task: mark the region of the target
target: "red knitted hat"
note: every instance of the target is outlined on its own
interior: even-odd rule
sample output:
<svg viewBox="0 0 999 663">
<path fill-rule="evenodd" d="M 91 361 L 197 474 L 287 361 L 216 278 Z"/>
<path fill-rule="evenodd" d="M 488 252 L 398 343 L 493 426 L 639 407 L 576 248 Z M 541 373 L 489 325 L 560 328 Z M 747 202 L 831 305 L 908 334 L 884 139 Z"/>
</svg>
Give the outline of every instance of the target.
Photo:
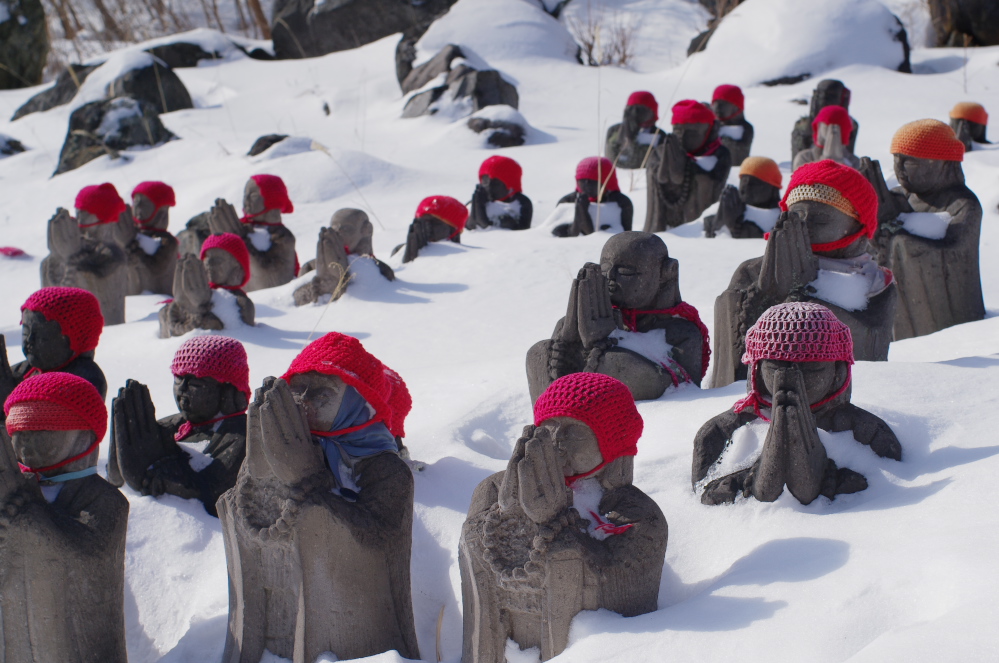
<svg viewBox="0 0 999 663">
<path fill-rule="evenodd" d="M 364 349 L 363 345 L 356 338 L 336 332 L 331 332 L 307 345 L 293 361 L 282 379 L 288 381 L 295 375 L 315 371 L 323 374 L 336 376 L 355 389 L 375 411 L 377 419 L 383 422 L 393 435 L 404 437 L 404 419 L 408 413 L 407 402 L 411 405 L 405 385 L 401 378 Z"/>
<path fill-rule="evenodd" d="M 841 138 L 843 146 L 849 144 L 850 139 L 852 132 L 852 121 L 846 108 L 834 105 L 830 105 L 823 108 L 816 116 L 812 123 L 813 135 L 813 142 L 819 147 L 824 147 L 819 141 L 819 124 L 825 124 L 830 125 L 834 124 L 839 126 L 841 130 Z"/>
<path fill-rule="evenodd" d="M 171 363 L 171 373 L 176 377 L 191 375 L 197 378 L 213 378 L 219 382 L 233 385 L 250 399 L 252 394 L 249 384 L 249 369 L 246 351 L 240 342 L 229 337 L 213 335 L 191 337 L 179 347 Z"/>
<path fill-rule="evenodd" d="M 892 154 L 900 154 L 916 158 L 944 160 L 949 161 L 963 161 L 965 152 L 964 146 L 947 124 L 934 119 L 924 119 L 905 124 L 897 131 L 892 140 L 890 150 Z"/>
<path fill-rule="evenodd" d="M 590 475 L 620 457 L 637 455 L 637 441 L 641 436 L 644 425 L 630 390 L 621 382 L 614 378 L 598 373 L 582 372 L 564 376 L 551 383 L 534 405 L 534 424 L 539 426 L 549 419 L 556 417 L 569 417 L 585 423 L 595 433 L 604 462 L 583 476 Z"/>
<path fill-rule="evenodd" d="M 712 98 L 712 102 L 720 100 L 726 101 L 736 106 L 741 110 L 744 110 L 744 95 L 740 87 L 734 85 L 724 84 L 715 88 Z"/>
<path fill-rule="evenodd" d="M 949 117 L 953 119 L 964 119 L 975 123 L 984 125 L 988 123 L 988 114 L 985 108 L 980 104 L 973 102 L 958 102 L 949 113 Z"/>
<path fill-rule="evenodd" d="M 791 179 L 780 205 L 782 211 L 788 211 L 788 200 L 795 188 L 800 186 L 820 184 L 834 189 L 852 205 L 863 228 L 857 233 L 827 244 L 812 244 L 813 251 L 826 251 L 846 247 L 864 235 L 872 239 L 878 227 L 877 217 L 878 203 L 876 192 L 866 178 L 853 168 L 826 159 L 821 161 L 803 165 L 792 173 Z"/>
<path fill-rule="evenodd" d="M 250 179 L 255 182 L 261 193 L 264 204 L 264 211 L 275 209 L 279 210 L 282 214 L 292 213 L 294 209 L 285 184 L 281 178 L 277 176 L 268 174 L 252 175 Z"/>
<path fill-rule="evenodd" d="M 80 190 L 75 199 L 75 208 L 89 213 L 95 216 L 100 224 L 117 222 L 121 213 L 125 211 L 127 206 L 118 193 L 113 184 L 109 183 L 87 186 Z"/>
<path fill-rule="evenodd" d="M 627 99 L 627 106 L 641 105 L 651 110 L 653 114 L 652 124 L 659 120 L 658 111 L 658 104 L 653 94 L 647 91 L 635 91 Z"/>
<path fill-rule="evenodd" d="M 58 322 L 63 335 L 68 338 L 71 349 L 76 356 L 97 348 L 104 324 L 98 299 L 91 293 L 82 289 L 71 287 L 47 287 L 34 292 L 21 307 L 20 311 L 30 310 L 44 315 L 47 320 L 54 320 Z"/>
<path fill-rule="evenodd" d="M 415 218 L 430 215 L 451 226 L 460 232 L 464 230 L 469 213 L 465 205 L 456 199 L 448 196 L 434 195 L 423 199 L 418 206 L 415 213 Z"/>
<path fill-rule="evenodd" d="M 104 438 L 107 426 L 107 410 L 103 399 L 93 385 L 83 378 L 68 373 L 48 372 L 26 379 L 15 388 L 4 404 L 7 432 L 12 434 L 22 431 L 45 431 L 90 430 L 94 432 L 98 442 Z"/>
<path fill-rule="evenodd" d="M 242 238 L 232 233 L 211 234 L 205 241 L 202 246 L 200 254 L 200 259 L 204 259 L 207 251 L 210 249 L 220 249 L 225 251 L 234 257 L 243 269 L 244 277 L 243 281 L 238 287 L 243 288 L 250 279 L 250 262 L 249 253 Z"/>
<path fill-rule="evenodd" d="M 779 189 L 783 186 L 782 174 L 777 163 L 768 157 L 751 156 L 744 159 L 740 167 L 739 175 L 751 175 Z"/>
<path fill-rule="evenodd" d="M 522 192 L 522 169 L 518 162 L 510 158 L 498 155 L 487 158 L 481 165 L 479 171 L 479 178 L 486 174 L 491 178 L 500 180 L 507 188 L 512 193 L 510 195 Z"/>
<path fill-rule="evenodd" d="M 176 205 L 176 201 L 174 189 L 169 185 L 163 182 L 155 181 L 144 181 L 136 186 L 131 194 L 133 199 L 137 194 L 141 194 L 150 200 L 155 207 L 154 213 L 163 207 L 172 207 Z"/>
<path fill-rule="evenodd" d="M 588 179 L 597 181 L 603 185 L 604 191 L 620 191 L 615 169 L 613 164 L 609 159 L 602 157 L 588 157 L 579 162 L 576 168 L 575 175 L 576 180 Z M 577 184 L 577 191 L 581 191 Z"/>
<path fill-rule="evenodd" d="M 717 118 L 711 108 L 700 102 L 695 100 L 684 100 L 679 102 L 672 107 L 672 125 L 702 123 L 712 125 L 715 123 Z"/>
</svg>

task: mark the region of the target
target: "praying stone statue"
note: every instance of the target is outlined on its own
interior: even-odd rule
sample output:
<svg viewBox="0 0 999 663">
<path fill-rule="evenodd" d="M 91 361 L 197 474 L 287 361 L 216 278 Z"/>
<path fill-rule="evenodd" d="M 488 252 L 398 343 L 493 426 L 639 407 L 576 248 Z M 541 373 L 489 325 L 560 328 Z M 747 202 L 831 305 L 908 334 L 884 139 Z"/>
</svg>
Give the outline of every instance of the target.
<svg viewBox="0 0 999 663">
<path fill-rule="evenodd" d="M 160 496 L 167 493 L 186 499 L 199 499 L 209 514 L 216 516 L 216 502 L 221 495 L 234 486 L 246 453 L 246 410 L 251 393 L 246 351 L 238 341 L 222 336 L 208 335 L 194 337 L 181 344 L 170 367 L 174 378 L 173 394 L 180 413 L 158 420 L 147 386 L 130 379 L 112 402 L 113 430 L 108 468 L 109 481 L 119 486 L 124 483 L 144 495 Z M 199 445 L 206 442 L 207 446 L 200 450 L 186 445 Z"/>
<path fill-rule="evenodd" d="M 599 265 L 587 263 L 572 283 L 566 316 L 557 323 L 551 338 L 535 344 L 527 354 L 527 371 L 530 394 L 533 402 L 558 378 L 578 372 L 595 372 L 611 376 L 628 386 L 635 400 L 658 399 L 668 389 L 686 383 L 700 384 L 709 364 L 710 346 L 707 330 L 694 307 L 682 301 L 679 289 L 678 260 L 670 258 L 665 243 L 656 235 L 635 231 L 627 231 L 612 236 L 603 247 Z"/>
<path fill-rule="evenodd" d="M 522 649 L 537 647 L 544 662 L 560 654 L 567 646 L 571 622 L 580 611 L 604 609 L 629 617 L 656 611 L 667 542 L 667 521 L 657 504 L 633 484 L 633 460 L 644 425 L 627 387 L 613 378 L 595 373 L 576 373 L 554 381 L 534 405 L 534 425 L 525 427 L 505 471 L 487 477 L 474 491 L 459 544 L 463 613 L 463 663 L 505 663 L 508 638 Z"/>
<path fill-rule="evenodd" d="M 783 211 L 770 234 L 763 257 L 745 261 L 737 269 L 728 287 L 715 301 L 715 347 L 711 387 L 721 387 L 748 376 L 740 360 L 745 351 L 745 333 L 768 308 L 790 301 L 813 301 L 828 307 L 851 330 L 854 357 L 864 361 L 883 361 L 887 359 L 898 292 L 890 271 L 879 266 L 872 256 L 869 241 L 878 229 L 878 201 L 874 189 L 858 171 L 829 160 L 804 165 L 794 172 L 780 206 Z"/>
<path fill-rule="evenodd" d="M 125 247 L 129 265 L 129 282 L 128 295 L 137 295 L 147 291 L 158 294 L 171 295 L 178 254 L 178 240 L 167 231 L 169 223 L 169 208 L 176 205 L 174 189 L 163 182 L 145 181 L 136 186 L 132 193 L 132 216 L 138 229 L 133 241 Z"/>
<path fill-rule="evenodd" d="M 852 128 L 851 119 L 846 109 L 840 106 L 826 106 L 819 113 L 813 122 L 813 145 L 797 153 L 793 160 L 793 171 L 805 164 L 830 159 L 838 163 L 859 169 L 859 160 L 853 153 L 850 144 Z"/>
<path fill-rule="evenodd" d="M 48 372 L 20 383 L 4 404 L 6 432 L 0 436 L 0 624 L 3 635 L 0 654 L 2 661 L 48 662 L 127 663 L 124 615 L 125 544 L 129 505 L 121 493 L 97 475 L 98 446 L 106 431 L 107 413 L 103 398 L 87 380 L 69 373 Z"/>
<path fill-rule="evenodd" d="M 721 193 L 717 214 L 704 216 L 704 229 L 707 237 L 715 237 L 718 230 L 725 228 L 732 238 L 762 238 L 773 229 L 780 214 L 781 189 L 783 180 L 781 172 L 775 161 L 765 157 L 748 157 L 741 164 L 739 174 L 739 187 L 727 185 Z"/>
<path fill-rule="evenodd" d="M 41 283 L 43 287 L 56 286 L 78 287 L 93 293 L 99 301 L 105 324 L 112 325 L 125 323 L 125 300 L 129 279 L 128 259 L 123 248 L 134 240 L 136 228 L 126 205 L 111 183 L 84 187 L 78 194 L 75 203 L 77 214 L 76 220 L 64 208 L 59 208 L 48 224 L 48 245 L 50 253 L 41 263 Z"/>
<path fill-rule="evenodd" d="M 98 301 L 92 294 L 79 288 L 51 287 L 40 289 L 31 295 L 22 306 L 22 349 L 25 359 L 11 367 L 8 362 L 4 338 L 0 334 L 0 402 L 4 401 L 17 385 L 32 376 L 54 372 L 62 372 L 75 375 L 91 383 L 103 399 L 106 395 L 107 385 L 104 373 L 94 361 L 94 356 L 103 328 L 103 319 Z"/>
<path fill-rule="evenodd" d="M 178 252 L 180 256 L 187 255 L 192 255 L 196 256 L 200 255 L 201 246 L 211 233 L 209 221 L 211 215 L 211 211 L 206 211 L 200 213 L 188 220 L 184 230 L 180 231 L 177 235 L 178 245 Z"/>
<path fill-rule="evenodd" d="M 730 152 L 733 166 L 739 166 L 750 155 L 754 134 L 754 128 L 744 117 L 744 94 L 738 86 L 725 84 L 715 88 L 712 98 L 712 109 L 720 124 L 719 137 L 723 144 Z"/>
<path fill-rule="evenodd" d="M 434 195 L 423 199 L 418 206 L 412 223 L 409 228 L 406 243 L 396 246 L 392 252 L 392 256 L 404 249 L 403 264 L 415 260 L 421 249 L 434 242 L 449 241 L 460 244 L 461 234 L 465 228 L 469 213 L 465 205 L 456 199 L 448 196 Z"/>
<path fill-rule="evenodd" d="M 658 119 L 658 104 L 652 93 L 645 91 L 638 91 L 631 94 L 628 98 L 621 123 L 612 125 L 606 133 L 605 154 L 617 168 L 638 169 L 645 167 L 653 147 L 665 139 L 666 133 L 656 126 Z"/>
<path fill-rule="evenodd" d="M 791 156 L 793 162 L 799 152 L 812 147 L 815 133 L 814 122 L 822 109 L 828 106 L 839 106 L 849 110 L 851 92 L 841 81 L 833 79 L 826 79 L 819 82 L 814 91 L 812 96 L 809 115 L 802 117 L 795 123 L 791 138 Z M 848 152 L 853 155 L 859 126 L 856 120 L 850 117 L 851 129 L 848 140 Z M 841 131 L 841 136 L 846 133 Z"/>
<path fill-rule="evenodd" d="M 295 247 L 295 237 L 282 221 L 282 214 L 292 213 L 294 208 L 282 179 L 274 175 L 261 174 L 252 176 L 247 182 L 244 191 L 243 206 L 244 216 L 239 218 L 231 204 L 219 198 L 209 213 L 209 226 L 212 234 L 232 233 L 243 239 L 250 257 L 250 279 L 244 288 L 248 292 L 286 284 L 297 276 L 299 268 Z"/>
<path fill-rule="evenodd" d="M 947 125 L 937 120 L 927 119 L 905 124 L 894 136 L 891 145 L 895 174 L 900 186 L 888 191 L 878 161 L 865 160 L 861 170 L 873 184 L 879 200 L 879 230 L 875 238 L 880 263 L 892 269 L 898 285 L 899 299 L 894 321 L 894 338 L 898 340 L 929 334 L 953 325 L 984 319 L 985 313 L 979 265 L 979 248 L 983 210 L 978 198 L 965 184 L 961 163 L 964 157 L 964 146 Z"/>
<path fill-rule="evenodd" d="M 748 365 L 747 397 L 737 402 L 733 408 L 711 419 L 696 433 L 691 478 L 695 490 L 704 485 L 700 500 L 705 504 L 733 503 L 739 494 L 770 502 L 775 501 L 786 487 L 801 504 L 809 504 L 820 495 L 832 499 L 838 494 L 858 492 L 867 488 L 866 478 L 851 469 L 841 468 L 829 457 L 816 429 L 832 432 L 851 431 L 855 440 L 869 447 L 876 455 L 901 461 L 902 449 L 891 428 L 879 417 L 850 403 L 852 366 L 854 359 L 850 328 L 836 318 L 832 311 L 818 303 L 790 302 L 769 308 L 747 332 L 745 361 Z M 723 457 L 737 430 L 759 420 L 767 424 L 759 454 L 750 466 L 739 467 Z"/>
<path fill-rule="evenodd" d="M 654 148 L 650 157 L 646 174 L 648 189 L 648 206 L 644 231 L 659 232 L 697 219 L 709 206 L 718 201 L 727 180 L 732 163 L 731 154 L 719 138 L 719 125 L 712 109 L 696 100 L 683 100 L 672 107 L 672 131 L 661 144 Z"/>
<path fill-rule="evenodd" d="M 988 120 L 988 113 L 982 105 L 972 102 L 958 102 L 949 113 L 950 121 L 950 126 L 958 138 L 964 144 L 966 151 L 972 151 L 974 143 L 985 144 L 990 144 L 986 137 L 986 131 Z"/>
<path fill-rule="evenodd" d="M 340 660 L 367 657 L 394 649 L 406 659 L 420 659 L 415 632 L 410 579 L 414 482 L 409 468 L 397 453 L 411 401 L 403 380 L 364 349 L 356 339 L 333 331 L 308 345 L 280 379 L 266 378 L 250 406 L 247 423 L 247 456 L 234 487 L 218 499 L 229 577 L 229 620 L 222 663 L 258 663 L 265 651 L 297 663 L 311 663 L 323 652 L 332 652 Z"/>
<path fill-rule="evenodd" d="M 481 165 L 479 171 L 479 184 L 475 187 L 470 208 L 470 214 L 466 226 L 470 230 L 495 227 L 513 230 L 524 230 L 530 228 L 533 215 L 533 206 L 531 200 L 522 193 L 522 168 L 514 159 L 498 155 L 487 158 Z"/>
<path fill-rule="evenodd" d="M 312 280 L 298 287 L 293 294 L 296 307 L 315 302 L 326 296 L 337 299 L 343 294 L 350 279 L 348 274 L 350 263 L 357 259 L 373 260 L 383 277 L 390 281 L 394 280 L 394 272 L 390 266 L 374 257 L 372 245 L 373 226 L 363 210 L 346 208 L 334 213 L 329 227 L 320 229 L 316 252 L 317 258 L 302 265 L 301 275 L 315 270 Z"/>
<path fill-rule="evenodd" d="M 243 241 L 237 234 L 212 234 L 202 245 L 200 260 L 190 255 L 182 256 L 178 261 L 173 287 L 174 298 L 159 311 L 160 337 L 181 336 L 194 329 L 221 330 L 240 322 L 250 326 L 255 325 L 255 306 L 244 290 L 251 276 L 250 256 Z"/>
<path fill-rule="evenodd" d="M 615 168 L 609 159 L 601 157 L 588 157 L 579 162 L 575 172 L 576 190 L 560 199 L 550 219 L 567 216 L 571 204 L 572 221 L 553 226 L 552 234 L 558 237 L 573 237 L 591 234 L 598 230 L 612 232 L 631 231 L 633 219 L 633 205 L 631 200 L 620 191 Z"/>
</svg>

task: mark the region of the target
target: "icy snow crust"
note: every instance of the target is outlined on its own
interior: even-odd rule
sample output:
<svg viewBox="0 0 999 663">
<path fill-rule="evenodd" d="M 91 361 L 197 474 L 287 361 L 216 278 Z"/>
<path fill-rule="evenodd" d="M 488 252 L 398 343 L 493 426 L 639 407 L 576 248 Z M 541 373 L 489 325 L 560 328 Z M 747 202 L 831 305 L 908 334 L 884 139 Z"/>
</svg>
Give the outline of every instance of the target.
<svg viewBox="0 0 999 663">
<path fill-rule="evenodd" d="M 993 259 L 999 242 L 999 150 L 986 146 L 965 156 L 964 172 L 983 204 L 982 271 L 988 319 L 892 345 L 889 363 L 857 363 L 852 401 L 886 419 L 902 440 L 904 462 L 883 460 L 842 434 L 822 438 L 835 458 L 866 475 L 867 491 L 802 506 L 786 493 L 772 505 L 749 500 L 728 507 L 702 507 L 689 482 L 692 440 L 699 427 L 746 393 L 743 382 L 716 390 L 683 389 L 638 406 L 646 424 L 635 465 L 635 483 L 660 504 L 671 528 L 658 612 L 627 619 L 605 611 L 578 615 L 563 662 L 728 660 L 778 662 L 989 660 L 999 648 L 995 552 L 999 547 L 996 477 L 999 472 L 999 260 Z M 400 120 L 403 99 L 393 74 L 396 38 L 312 60 L 264 62 L 241 57 L 178 72 L 199 108 L 165 114 L 162 121 L 182 139 L 132 154 L 129 163 L 101 158 L 50 180 L 66 130 L 69 106 L 0 124 L 0 130 L 34 148 L 0 161 L 0 244 L 21 247 L 33 257 L 0 262 L 5 293 L 0 318 L 12 362 L 20 359 L 19 305 L 39 286 L 38 263 L 46 254 L 46 221 L 83 186 L 111 180 L 124 196 L 141 180 L 166 180 L 178 190 L 169 230 L 176 232 L 221 196 L 238 205 L 247 176 L 267 171 L 285 177 L 296 212 L 286 216 L 303 262 L 313 257 L 317 232 L 340 207 L 362 207 L 373 217 L 375 253 L 383 259 L 403 240 L 418 201 L 434 193 L 470 199 L 482 159 L 502 152 L 524 166 L 524 189 L 541 221 L 573 186 L 574 165 L 597 151 L 608 125 L 619 121 L 627 94 L 643 88 L 656 94 L 666 124 L 671 103 L 684 98 L 707 99 L 717 83 L 751 84 L 770 76 L 770 62 L 798 57 L 786 47 L 772 57 L 743 58 L 761 70 L 723 69 L 701 76 L 664 56 L 668 46 L 678 53 L 699 26 L 663 32 L 662 59 L 645 58 L 642 72 L 580 67 L 570 56 L 539 58 L 534 50 L 568 44 L 560 26 L 524 0 L 461 0 L 436 30 L 435 43 L 482 44 L 480 54 L 518 82 L 523 116 L 554 140 L 500 151 L 470 148 L 454 139 L 456 125 L 431 117 Z M 434 244 L 387 283 L 367 260 L 341 300 L 326 306 L 292 306 L 293 284 L 252 293 L 258 325 L 226 330 L 247 345 L 253 385 L 281 373 L 309 339 L 332 329 L 351 334 L 406 379 L 415 400 L 406 443 L 427 468 L 416 475 L 412 597 L 421 652 L 434 662 L 436 618 L 443 605 L 442 659 L 457 663 L 461 649 L 461 603 L 457 556 L 459 533 L 475 485 L 504 467 L 523 426 L 532 420 L 524 369 L 525 352 L 564 316 L 571 280 L 585 261 L 597 261 L 607 233 L 562 240 L 537 230 L 468 232 L 460 244 Z M 131 663 L 206 663 L 219 660 L 224 643 L 227 606 L 226 570 L 220 526 L 196 501 L 145 497 L 125 488 L 131 506 L 126 565 L 127 636 Z M 877 158 L 890 176 L 890 136 L 903 123 L 923 117 L 945 118 L 955 102 L 968 98 L 999 109 L 999 48 L 968 49 L 967 94 L 963 92 L 962 49 L 915 50 L 916 76 L 869 64 L 826 71 L 853 89 L 851 112 L 861 124 L 856 153 Z M 169 364 L 183 338 L 157 339 L 161 294 L 129 297 L 126 324 L 105 329 L 96 358 L 108 377 L 109 400 L 130 377 L 148 385 L 161 417 L 175 412 Z M 713 328 L 713 303 L 741 261 L 763 254 L 763 240 L 705 239 L 696 221 L 661 235 L 680 264 L 681 292 Z M 754 152 L 787 164 L 791 125 L 808 108 L 790 102 L 811 94 L 815 80 L 788 87 L 746 87 L 746 116 L 756 127 Z M 269 132 L 309 137 L 325 147 L 260 161 L 243 156 L 256 138 Z M 641 227 L 647 203 L 642 172 L 621 171 L 620 187 L 634 202 L 636 227 Z M 647 11 L 649 23 L 694 7 L 685 0 L 620 3 Z M 0 92 L 0 118 L 8 118 L 36 89 Z M 502 59 L 493 50 L 523 29 L 531 42 L 511 45 Z M 390 652 L 371 659 L 383 663 L 399 659 Z M 475 6 L 492 22 L 479 25 Z"/>
</svg>

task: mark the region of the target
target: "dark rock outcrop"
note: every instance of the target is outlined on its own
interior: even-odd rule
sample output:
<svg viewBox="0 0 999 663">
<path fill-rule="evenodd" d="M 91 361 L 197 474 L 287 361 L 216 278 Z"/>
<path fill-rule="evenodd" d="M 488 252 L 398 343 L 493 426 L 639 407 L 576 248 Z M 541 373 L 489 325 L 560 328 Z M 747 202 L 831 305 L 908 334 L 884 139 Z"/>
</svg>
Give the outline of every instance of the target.
<svg viewBox="0 0 999 663">
<path fill-rule="evenodd" d="M 420 89 L 442 74 L 448 72 L 444 84 L 415 94 L 407 100 L 402 116 L 408 118 L 435 114 L 439 109 L 433 105 L 447 93 L 452 103 L 460 103 L 467 98 L 469 107 L 467 112 L 472 113 L 492 105 L 508 105 L 515 109 L 519 106 L 519 96 L 515 86 L 505 80 L 497 70 L 477 70 L 464 62 L 451 69 L 453 61 L 462 56 L 460 48 L 449 44 L 425 64 L 413 69 L 402 83 L 404 91 Z"/>
<path fill-rule="evenodd" d="M 157 113 L 162 113 L 193 108 L 193 103 L 187 89 L 170 67 L 154 59 L 150 66 L 128 70 L 111 83 L 106 94 L 110 98 L 126 96 L 139 100 L 153 107 Z"/>
<path fill-rule="evenodd" d="M 999 45 L 999 4 L 993 0 L 927 0 L 931 17 L 937 46 L 988 46 Z"/>
<path fill-rule="evenodd" d="M 0 90 L 28 87 L 40 84 L 50 48 L 50 43 L 44 11 L 40 0 L 0 0 L 0 14 L 7 16 L 7 20 L 0 22 L 0 85 Z"/>
<path fill-rule="evenodd" d="M 474 132 L 480 134 L 487 133 L 487 143 L 496 147 L 510 147 L 523 145 L 526 137 L 526 128 L 513 122 L 503 120 L 478 117 L 468 119 L 467 126 Z"/>
<path fill-rule="evenodd" d="M 205 51 L 200 45 L 186 42 L 175 42 L 149 48 L 144 51 L 161 60 L 171 69 L 197 67 L 200 60 L 214 60 L 223 56 L 219 53 Z"/>
<path fill-rule="evenodd" d="M 26 151 L 26 149 L 20 141 L 4 134 L 0 134 L 0 158 L 20 153 Z"/>
<path fill-rule="evenodd" d="M 246 156 L 256 156 L 262 153 L 274 145 L 289 137 L 288 135 L 280 134 L 270 134 L 261 136 L 257 139 L 255 141 Z"/>
<path fill-rule="evenodd" d="M 13 121 L 31 113 L 44 111 L 68 103 L 75 95 L 89 74 L 100 65 L 92 65 L 70 64 L 68 68 L 59 74 L 55 82 L 52 86 L 33 96 L 15 111 L 11 119 Z"/>
</svg>

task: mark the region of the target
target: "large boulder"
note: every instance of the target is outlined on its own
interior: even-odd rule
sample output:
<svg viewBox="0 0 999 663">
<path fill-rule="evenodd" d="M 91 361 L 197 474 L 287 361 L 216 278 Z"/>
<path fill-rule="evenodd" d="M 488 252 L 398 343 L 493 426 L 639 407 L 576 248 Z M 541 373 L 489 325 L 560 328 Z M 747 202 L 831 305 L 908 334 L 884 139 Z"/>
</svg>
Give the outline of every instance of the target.
<svg viewBox="0 0 999 663">
<path fill-rule="evenodd" d="M 106 154 L 114 158 L 119 157 L 119 152 L 138 147 L 152 147 L 176 138 L 161 122 L 154 106 L 143 101 L 127 97 L 119 97 L 114 99 L 92 102 L 79 107 L 70 115 L 68 131 L 61 152 L 55 175 L 72 170 L 90 161 Z"/>
<path fill-rule="evenodd" d="M 0 133 L 0 159 L 20 153 L 25 151 L 26 149 L 21 142 L 14 138 Z"/>
<path fill-rule="evenodd" d="M 999 0 L 927 0 L 931 16 L 937 46 L 988 46 L 999 45 Z"/>
<path fill-rule="evenodd" d="M 197 67 L 199 62 L 203 60 L 215 60 L 223 57 L 222 53 L 206 51 L 200 44 L 185 42 L 171 42 L 147 48 L 145 52 L 159 59 L 172 69 Z"/>
<path fill-rule="evenodd" d="M 40 0 L 0 0 L 0 66 L 0 89 L 13 89 L 33 86 L 40 84 L 50 48 L 50 44 L 44 11 Z"/>
<path fill-rule="evenodd" d="M 327 0 L 320 2 L 313 0 L 274 0 L 271 29 L 276 57 L 281 59 L 311 57 L 358 47 L 397 33 L 419 34 L 435 20 L 447 12 L 456 0 Z"/>
<path fill-rule="evenodd" d="M 33 96 L 15 111 L 11 119 L 13 121 L 32 113 L 44 111 L 70 102 L 91 72 L 97 69 L 99 65 L 70 64 L 68 68 L 59 74 L 52 86 Z"/>
<path fill-rule="evenodd" d="M 108 85 L 106 93 L 107 98 L 122 97 L 130 97 L 152 105 L 157 113 L 165 113 L 178 110 L 193 108 L 193 102 L 185 86 L 168 65 L 153 56 L 149 56 L 147 66 L 126 69 Z"/>
<path fill-rule="evenodd" d="M 453 44 L 446 46 L 427 63 L 412 70 L 402 84 L 405 91 L 423 88 L 408 99 L 401 117 L 408 118 L 435 114 L 447 106 L 451 116 L 465 116 L 492 105 L 505 105 L 516 109 L 519 105 L 519 96 L 515 86 L 504 79 L 498 71 L 490 69 L 479 70 L 468 64 L 461 56 L 461 49 Z M 432 87 L 428 87 L 433 81 L 443 77 L 443 83 Z"/>
</svg>

